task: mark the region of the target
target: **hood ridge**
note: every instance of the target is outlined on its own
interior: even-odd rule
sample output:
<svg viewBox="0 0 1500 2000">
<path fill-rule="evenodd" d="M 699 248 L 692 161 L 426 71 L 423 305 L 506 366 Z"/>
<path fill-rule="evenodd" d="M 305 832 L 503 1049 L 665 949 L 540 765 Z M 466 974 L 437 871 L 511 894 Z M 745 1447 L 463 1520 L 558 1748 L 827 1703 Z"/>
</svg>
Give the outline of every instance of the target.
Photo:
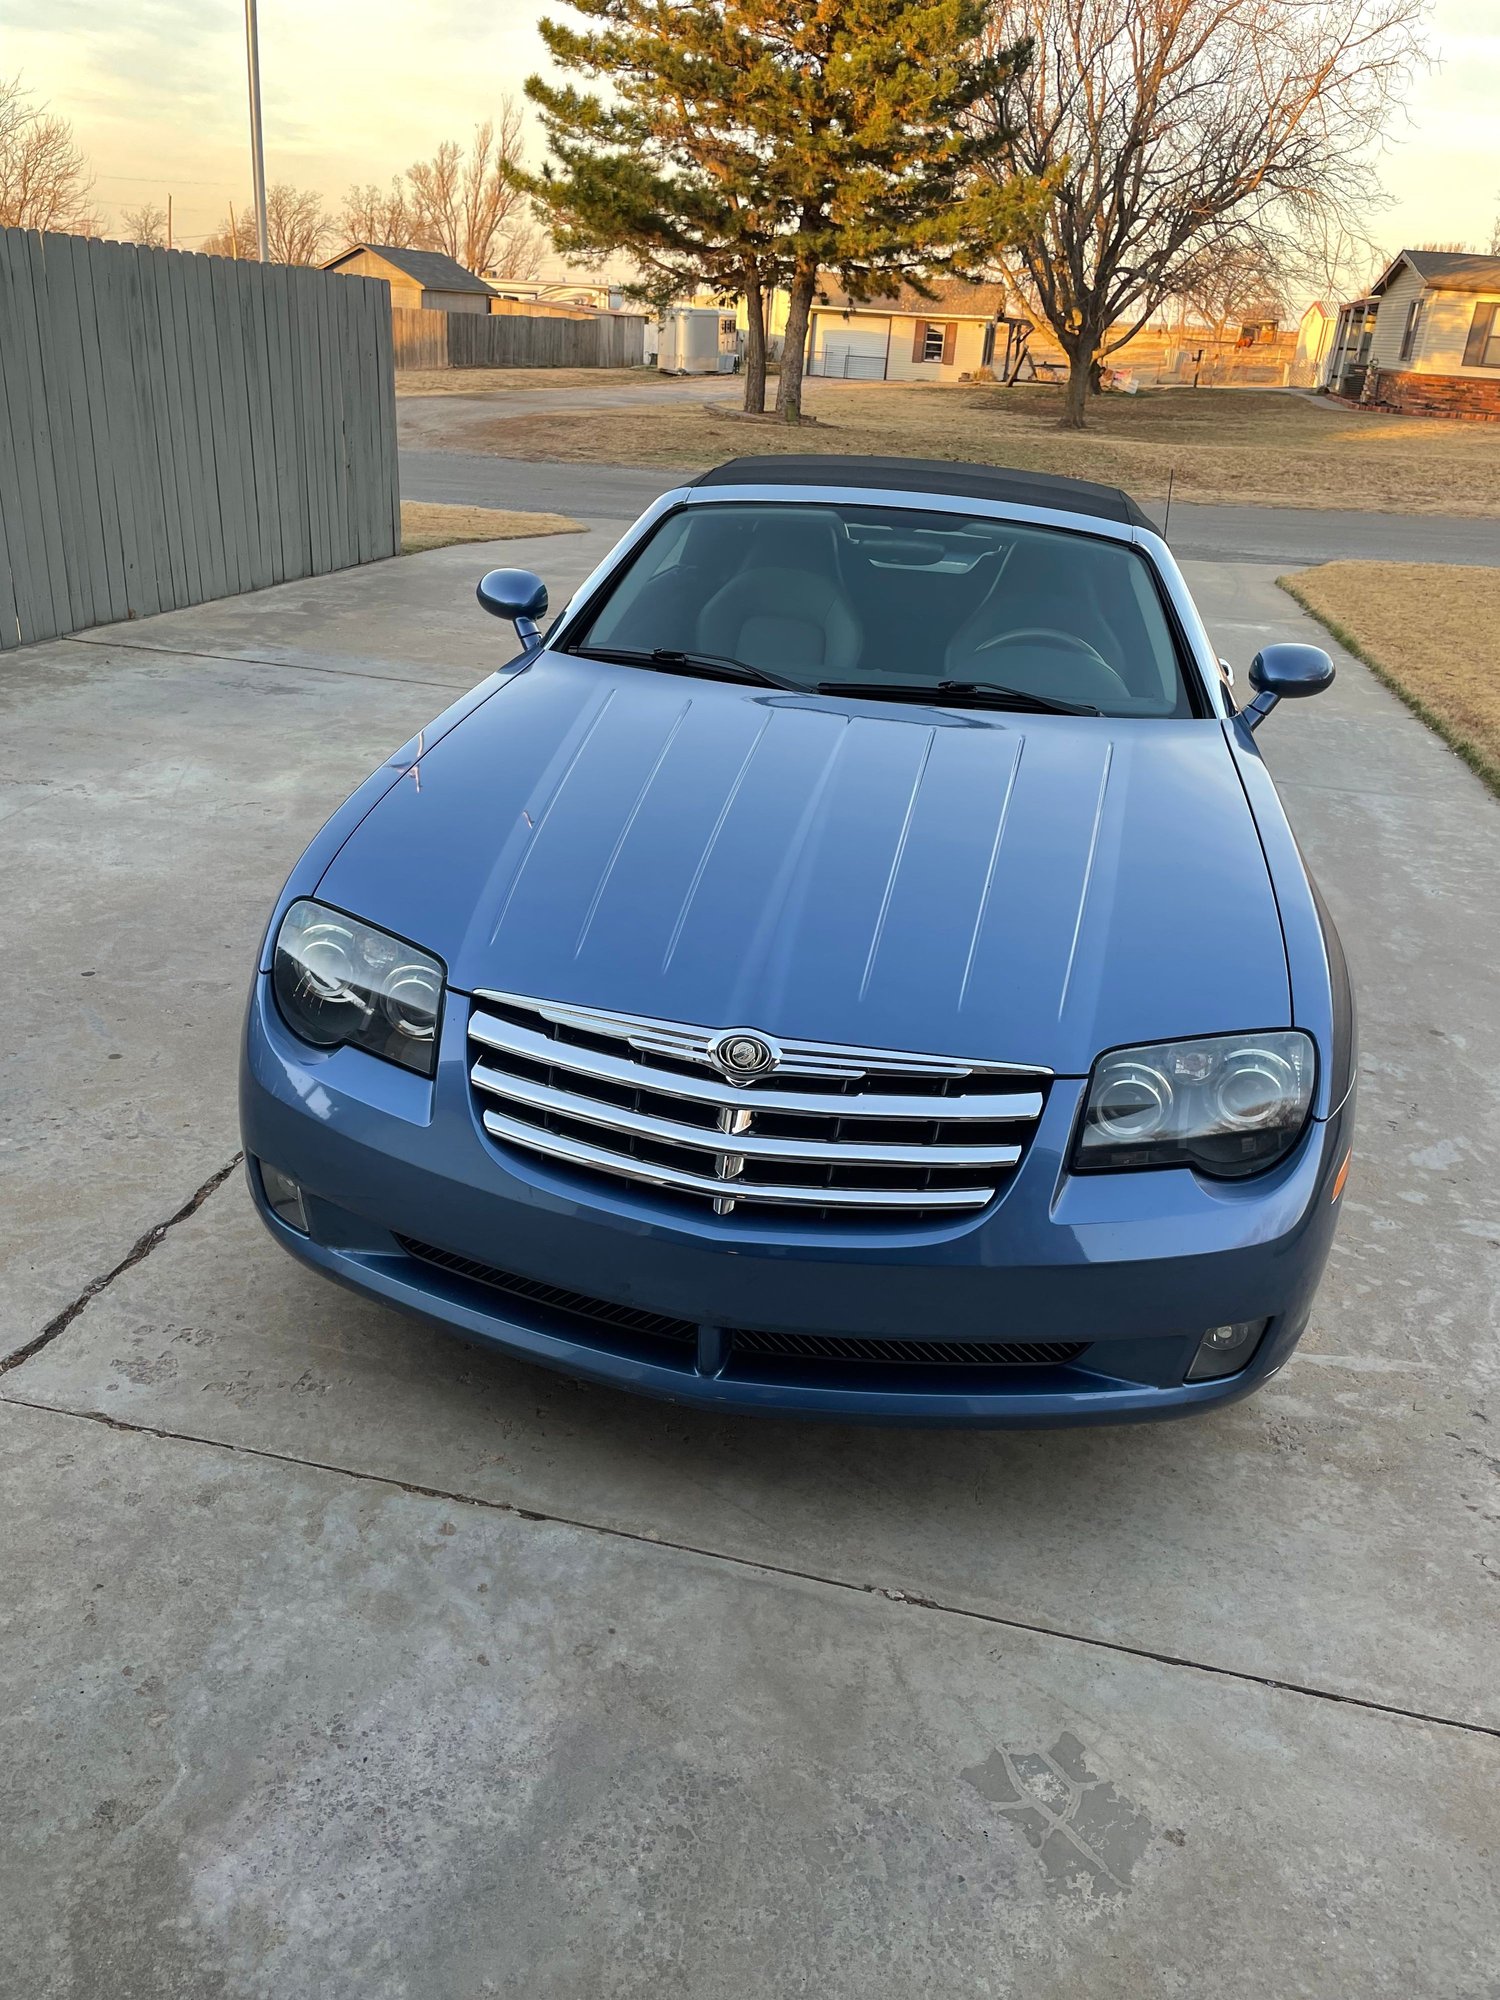
<svg viewBox="0 0 1500 2000">
<path fill-rule="evenodd" d="M 456 993 L 488 988 L 704 1027 L 747 1026 L 765 1035 L 1032 1065 L 1078 1076 L 1108 1047 L 1291 1022 L 1286 953 L 1264 853 L 1233 759 L 1215 720 L 994 715 L 775 692 L 546 654 L 425 753 L 422 791 L 398 785 L 379 800 L 330 863 L 318 893 L 437 954 Z"/>
</svg>

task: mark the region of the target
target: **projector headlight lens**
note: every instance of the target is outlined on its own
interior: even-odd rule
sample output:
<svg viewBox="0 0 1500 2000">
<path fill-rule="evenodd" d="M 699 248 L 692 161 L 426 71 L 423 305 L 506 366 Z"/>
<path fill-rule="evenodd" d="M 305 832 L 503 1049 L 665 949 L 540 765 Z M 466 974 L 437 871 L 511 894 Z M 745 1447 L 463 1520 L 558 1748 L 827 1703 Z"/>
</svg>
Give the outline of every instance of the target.
<svg viewBox="0 0 1500 2000">
<path fill-rule="evenodd" d="M 1101 1057 L 1095 1065 L 1072 1162 L 1073 1172 L 1187 1165 L 1208 1176 L 1234 1178 L 1266 1170 L 1291 1149 L 1304 1129 L 1311 1104 L 1316 1065 L 1313 1041 L 1299 1030 L 1278 1030 L 1124 1048 Z"/>
<path fill-rule="evenodd" d="M 428 1077 L 434 1074 L 445 970 L 438 960 L 386 932 L 305 898 L 289 907 L 277 936 L 272 977 L 278 1009 L 290 1030 L 305 1042 L 324 1048 L 352 1045 Z"/>
</svg>

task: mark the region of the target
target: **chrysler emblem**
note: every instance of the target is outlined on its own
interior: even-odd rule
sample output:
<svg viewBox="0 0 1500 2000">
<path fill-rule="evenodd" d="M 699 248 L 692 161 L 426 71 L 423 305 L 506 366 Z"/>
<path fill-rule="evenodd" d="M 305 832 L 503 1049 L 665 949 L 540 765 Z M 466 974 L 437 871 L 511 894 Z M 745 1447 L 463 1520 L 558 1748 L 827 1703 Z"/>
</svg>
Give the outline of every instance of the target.
<svg viewBox="0 0 1500 2000">
<path fill-rule="evenodd" d="M 753 1031 L 736 1029 L 723 1032 L 714 1038 L 709 1051 L 711 1059 L 727 1080 L 733 1083 L 748 1083 L 774 1069 L 779 1059 L 779 1052 L 767 1038 Z"/>
</svg>

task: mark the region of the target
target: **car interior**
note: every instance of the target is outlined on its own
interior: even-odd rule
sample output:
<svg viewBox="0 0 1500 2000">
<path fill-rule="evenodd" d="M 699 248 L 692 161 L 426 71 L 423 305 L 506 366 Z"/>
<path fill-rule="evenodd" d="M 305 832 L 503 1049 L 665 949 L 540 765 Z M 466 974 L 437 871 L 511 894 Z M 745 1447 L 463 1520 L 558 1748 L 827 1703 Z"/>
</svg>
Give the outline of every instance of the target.
<svg viewBox="0 0 1500 2000">
<path fill-rule="evenodd" d="M 687 507 L 663 518 L 587 625 L 569 632 L 569 646 L 710 654 L 799 681 L 984 681 L 1117 716 L 1176 716 L 1194 713 L 1170 626 L 1147 562 L 1136 551 L 1110 539 L 965 514 L 875 506 L 726 501 Z"/>
</svg>

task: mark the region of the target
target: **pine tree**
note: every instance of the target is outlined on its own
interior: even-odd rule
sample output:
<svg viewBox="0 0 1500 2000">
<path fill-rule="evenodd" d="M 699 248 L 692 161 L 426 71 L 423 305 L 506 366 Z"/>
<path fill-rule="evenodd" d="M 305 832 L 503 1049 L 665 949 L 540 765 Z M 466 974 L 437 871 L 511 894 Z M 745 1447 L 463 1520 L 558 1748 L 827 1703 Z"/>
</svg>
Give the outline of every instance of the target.
<svg viewBox="0 0 1500 2000">
<path fill-rule="evenodd" d="M 766 197 L 755 135 L 744 119 L 746 78 L 722 5 L 681 5 L 678 0 L 572 0 L 577 11 L 606 25 L 584 34 L 543 18 L 540 30 L 559 67 L 609 80 L 610 99 L 530 78 L 525 91 L 541 112 L 551 155 L 545 170 L 525 183 L 550 213 L 554 246 L 564 254 L 588 257 L 623 249 L 644 273 L 635 291 L 659 307 L 704 284 L 723 297 L 746 299 L 748 326 L 744 407 L 757 412 L 765 408 L 765 300 L 780 278 L 778 215 Z"/>
<path fill-rule="evenodd" d="M 972 272 L 1025 225 L 1045 195 L 1045 181 L 1000 177 L 994 165 L 1010 135 L 965 116 L 976 101 L 1001 102 L 1025 51 L 981 45 L 986 0 L 571 0 L 577 12 L 604 25 L 583 34 L 544 18 L 540 31 L 559 67 L 608 82 L 610 98 L 530 78 L 526 93 L 541 109 L 553 160 L 533 186 L 552 211 L 555 243 L 566 252 L 626 248 L 650 270 L 746 296 L 749 321 L 746 408 L 763 408 L 763 297 L 779 282 L 791 296 L 776 405 L 784 421 L 800 422 L 803 367 L 810 311 L 821 273 L 832 273 L 856 297 L 932 271 Z"/>
</svg>

